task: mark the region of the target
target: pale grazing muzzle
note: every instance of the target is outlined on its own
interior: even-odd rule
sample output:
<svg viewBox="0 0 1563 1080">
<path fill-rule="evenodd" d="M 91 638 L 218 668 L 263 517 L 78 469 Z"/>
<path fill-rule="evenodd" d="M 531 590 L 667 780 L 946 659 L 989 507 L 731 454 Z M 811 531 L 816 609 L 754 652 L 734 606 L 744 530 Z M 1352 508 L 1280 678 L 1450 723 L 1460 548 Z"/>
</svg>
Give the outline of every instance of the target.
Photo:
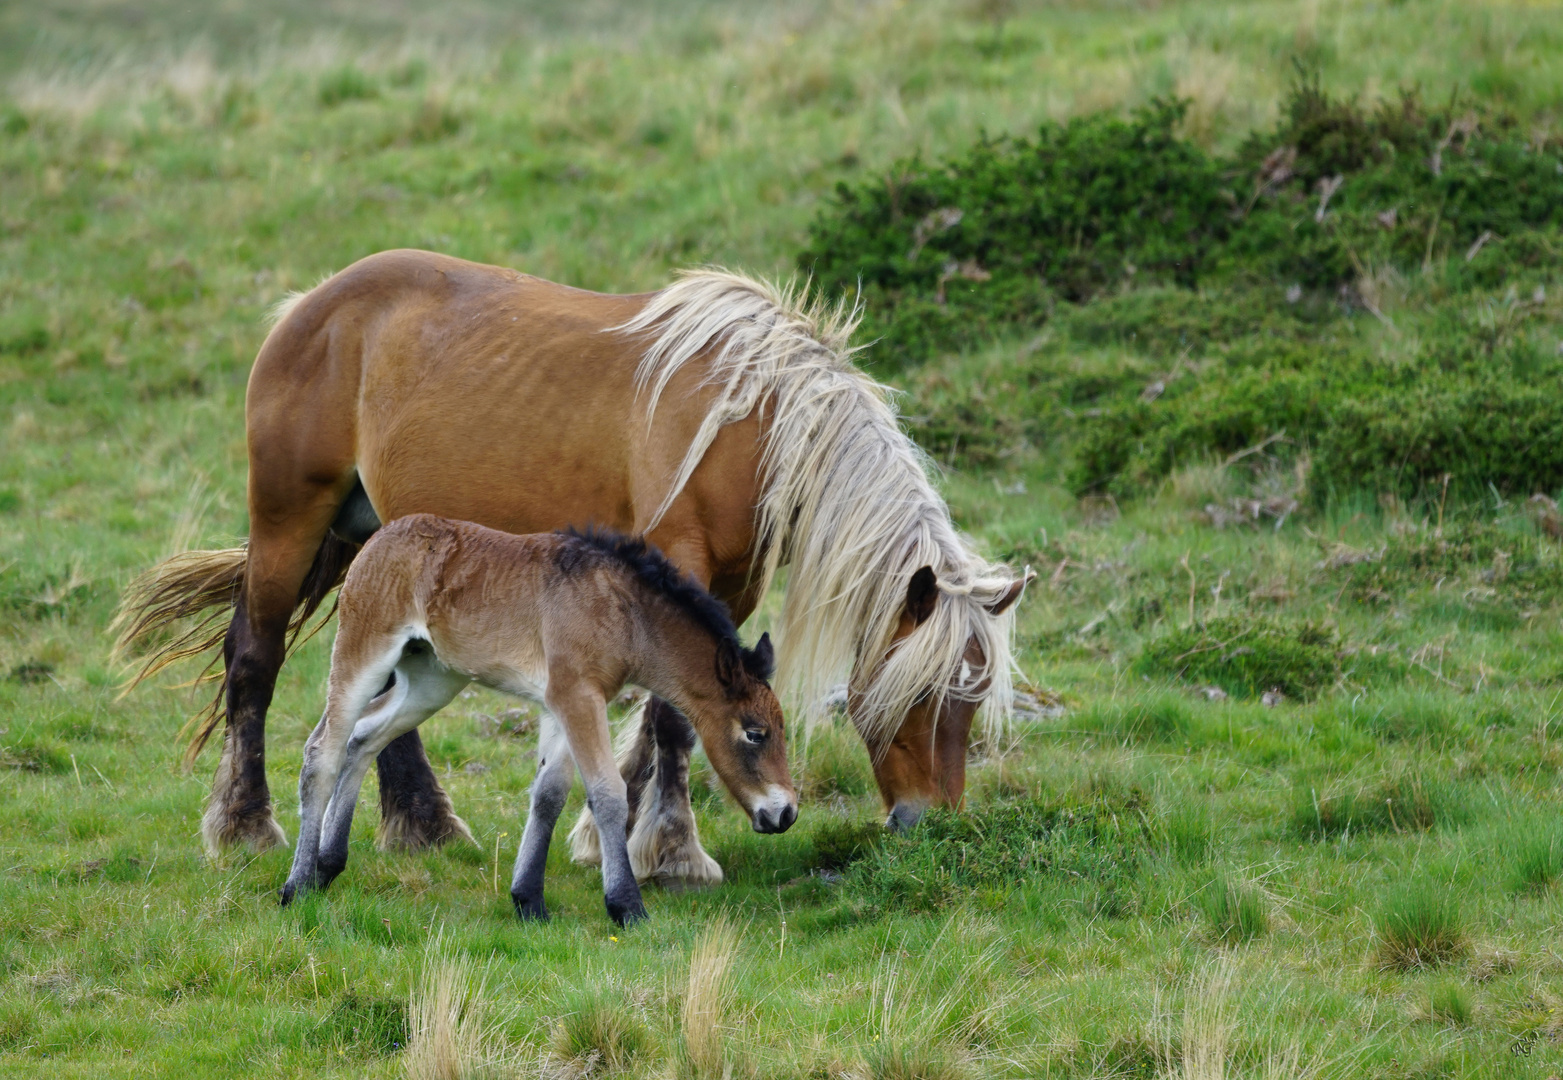
<svg viewBox="0 0 1563 1080">
<path fill-rule="evenodd" d="M 796 795 L 777 785 L 771 785 L 765 799 L 756 803 L 751 810 L 752 825 L 755 831 L 764 834 L 772 834 L 784 832 L 794 823 L 797 817 Z"/>
<path fill-rule="evenodd" d="M 927 808 L 924 804 L 903 802 L 896 805 L 891 811 L 885 823 L 886 828 L 893 832 L 899 832 L 910 828 L 918 823 Z"/>
</svg>

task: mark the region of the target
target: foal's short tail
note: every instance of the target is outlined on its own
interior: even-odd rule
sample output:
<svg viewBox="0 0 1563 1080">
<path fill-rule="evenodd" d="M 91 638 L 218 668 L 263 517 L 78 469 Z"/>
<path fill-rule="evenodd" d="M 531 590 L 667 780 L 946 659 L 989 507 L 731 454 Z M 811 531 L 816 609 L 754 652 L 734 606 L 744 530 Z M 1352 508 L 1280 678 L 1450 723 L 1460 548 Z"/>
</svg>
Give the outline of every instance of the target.
<svg viewBox="0 0 1563 1080">
<path fill-rule="evenodd" d="M 231 612 L 241 596 L 248 560 L 247 545 L 229 549 L 185 552 L 165 559 L 135 579 L 126 589 L 110 629 L 115 635 L 114 656 L 125 657 L 148 641 L 158 640 L 122 691 L 122 695 L 165 668 L 181 660 L 217 650 L 227 633 Z M 289 648 L 298 643 L 300 631 L 330 593 L 339 585 L 359 547 L 328 532 L 302 585 L 289 626 Z M 190 766 L 225 715 L 226 673 L 218 674 L 211 669 L 221 660 L 219 652 L 193 682 L 214 679 L 219 683 L 213 700 L 186 724 L 180 735 L 190 734 L 185 750 L 185 764 Z M 192 617 L 196 621 L 164 638 L 163 632 Z"/>
</svg>

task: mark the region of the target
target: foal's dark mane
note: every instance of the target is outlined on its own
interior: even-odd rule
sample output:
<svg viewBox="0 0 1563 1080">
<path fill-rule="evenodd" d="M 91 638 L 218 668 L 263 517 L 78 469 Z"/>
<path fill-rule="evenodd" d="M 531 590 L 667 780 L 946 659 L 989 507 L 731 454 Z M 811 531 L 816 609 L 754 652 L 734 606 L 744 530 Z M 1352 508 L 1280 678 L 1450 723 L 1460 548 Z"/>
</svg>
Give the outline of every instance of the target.
<svg viewBox="0 0 1563 1080">
<path fill-rule="evenodd" d="M 616 562 L 628 570 L 646 586 L 678 608 L 719 641 L 729 642 L 738 649 L 747 670 L 756 677 L 768 680 L 773 673 L 770 665 L 758 663 L 755 651 L 743 647 L 727 606 L 690 576 L 682 572 L 656 547 L 641 537 L 621 533 L 605 527 L 591 526 L 583 529 L 569 528 L 557 532 L 568 541 L 559 552 L 559 566 L 566 574 L 578 571 L 584 559 L 596 556 Z"/>
</svg>

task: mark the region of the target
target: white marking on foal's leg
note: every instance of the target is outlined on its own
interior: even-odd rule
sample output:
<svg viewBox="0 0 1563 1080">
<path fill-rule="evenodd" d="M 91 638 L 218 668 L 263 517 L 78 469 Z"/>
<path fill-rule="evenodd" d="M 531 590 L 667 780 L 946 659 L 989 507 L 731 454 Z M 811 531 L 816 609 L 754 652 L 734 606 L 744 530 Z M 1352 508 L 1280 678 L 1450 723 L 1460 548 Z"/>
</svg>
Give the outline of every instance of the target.
<svg viewBox="0 0 1563 1080">
<path fill-rule="evenodd" d="M 323 887 L 345 868 L 352 820 L 361 785 L 369 768 L 388 743 L 413 729 L 447 704 L 470 680 L 447 669 L 428 651 L 404 654 L 395 672 L 395 684 L 381 702 L 357 722 L 347 746 L 346 760 L 328 809 L 318 868 Z"/>
<path fill-rule="evenodd" d="M 511 894 L 518 915 L 524 919 L 546 920 L 548 915 L 544 899 L 544 877 L 552 833 L 572 785 L 576 769 L 564 731 L 553 714 L 545 713 L 539 726 L 538 771 L 531 789 L 530 808 L 514 866 Z"/>
</svg>

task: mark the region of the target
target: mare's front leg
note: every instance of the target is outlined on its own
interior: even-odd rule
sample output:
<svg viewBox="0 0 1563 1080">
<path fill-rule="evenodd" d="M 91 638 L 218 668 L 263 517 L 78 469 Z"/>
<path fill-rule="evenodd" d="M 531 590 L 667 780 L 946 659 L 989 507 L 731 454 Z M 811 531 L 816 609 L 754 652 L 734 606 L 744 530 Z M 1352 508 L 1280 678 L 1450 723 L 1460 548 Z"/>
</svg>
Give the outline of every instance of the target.
<svg viewBox="0 0 1563 1080">
<path fill-rule="evenodd" d="M 723 869 L 701 846 L 688 786 L 689 762 L 697 738 L 688 720 L 670 703 L 652 696 L 627 751 L 620 755 L 619 765 L 629 793 L 629 851 L 634 874 L 639 881 L 654 879 L 664 887 L 694 889 L 716 886 L 723 881 Z M 600 843 L 590 807 L 584 808 L 571 833 L 572 857 L 578 864 L 595 865 L 601 860 Z"/>
<path fill-rule="evenodd" d="M 553 831 L 574 779 L 575 765 L 563 726 L 550 712 L 545 714 L 539 726 L 538 770 L 531 789 L 529 813 L 519 846 L 513 874 L 511 894 L 518 916 L 524 919 L 547 920 L 548 914 L 544 900 L 544 879 L 547 857 Z"/>
<path fill-rule="evenodd" d="M 561 724 L 586 787 L 588 805 L 595 820 L 600 839 L 605 903 L 609 916 L 621 926 L 645 918 L 646 913 L 627 851 L 626 823 L 628 815 L 627 786 L 613 759 L 604 695 L 585 681 L 550 672 L 547 704 Z"/>
<path fill-rule="evenodd" d="M 628 842 L 631 862 L 638 880 L 653 878 L 664 887 L 676 890 L 717 886 L 724 880 L 721 866 L 702 848 L 690 800 L 689 773 L 690 759 L 698 738 L 689 720 L 670 703 L 654 696 L 647 705 L 647 719 L 654 732 L 656 757 L 653 776 L 641 800 Z"/>
</svg>

